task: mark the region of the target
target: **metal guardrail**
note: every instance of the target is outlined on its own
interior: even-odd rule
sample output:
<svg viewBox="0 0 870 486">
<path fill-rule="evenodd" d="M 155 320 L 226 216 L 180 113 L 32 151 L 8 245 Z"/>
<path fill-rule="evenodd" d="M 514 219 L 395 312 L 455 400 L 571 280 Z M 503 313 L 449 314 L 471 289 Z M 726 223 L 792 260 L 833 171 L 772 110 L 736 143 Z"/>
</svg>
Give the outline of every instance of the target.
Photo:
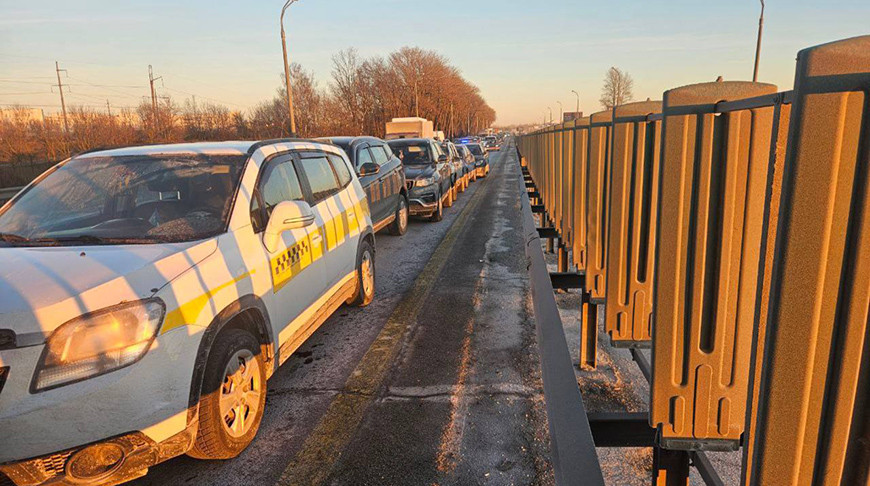
<svg viewBox="0 0 870 486">
<path fill-rule="evenodd" d="M 604 486 L 604 481 L 587 415 L 574 372 L 559 312 L 553 297 L 553 289 L 542 250 L 541 243 L 527 191 L 520 187 L 523 218 L 523 229 L 526 243 L 525 252 L 529 262 L 529 274 L 545 398 L 552 448 L 552 461 L 557 484 L 572 485 Z"/>
</svg>

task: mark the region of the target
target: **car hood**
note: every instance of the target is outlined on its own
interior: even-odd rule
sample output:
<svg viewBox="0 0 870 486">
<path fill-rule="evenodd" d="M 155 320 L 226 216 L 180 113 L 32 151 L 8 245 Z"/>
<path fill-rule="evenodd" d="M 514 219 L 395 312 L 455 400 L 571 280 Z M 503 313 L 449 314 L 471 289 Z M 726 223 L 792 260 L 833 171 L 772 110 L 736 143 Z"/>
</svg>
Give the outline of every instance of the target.
<svg viewBox="0 0 870 486">
<path fill-rule="evenodd" d="M 65 322 L 79 315 L 123 302 L 150 297 L 159 289 L 215 251 L 217 243 L 213 240 L 182 244 L 56 247 L 39 248 L 29 247 L 16 247 L 0 248 L 0 329 L 11 329 L 17 334 L 47 334 Z"/>
<path fill-rule="evenodd" d="M 414 179 L 430 177 L 435 173 L 435 169 L 432 165 L 418 166 L 409 166 L 404 166 L 404 170 L 406 178 L 410 179 Z"/>
</svg>

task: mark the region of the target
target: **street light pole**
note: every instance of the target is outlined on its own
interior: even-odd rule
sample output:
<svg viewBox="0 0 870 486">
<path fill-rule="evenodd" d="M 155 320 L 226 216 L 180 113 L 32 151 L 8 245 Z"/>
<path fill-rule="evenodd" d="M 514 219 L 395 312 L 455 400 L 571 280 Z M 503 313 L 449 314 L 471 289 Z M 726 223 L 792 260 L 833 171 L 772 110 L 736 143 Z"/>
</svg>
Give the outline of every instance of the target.
<svg viewBox="0 0 870 486">
<path fill-rule="evenodd" d="M 764 0 L 760 0 L 761 6 L 761 11 L 759 19 L 759 23 L 757 37 L 757 42 L 753 75 L 753 82 L 756 82 L 758 77 L 759 61 L 761 46 L 763 26 L 764 12 L 764 6 L 765 8 Z"/>
<path fill-rule="evenodd" d="M 576 95 L 577 99 L 576 112 L 575 117 L 580 117 L 580 97 L 579 93 L 575 90 L 570 90 Z"/>
<path fill-rule="evenodd" d="M 563 107 L 562 103 L 559 101 L 556 102 L 559 104 L 560 110 L 560 114 L 559 121 L 560 123 L 564 122 Z"/>
<path fill-rule="evenodd" d="M 292 89 L 291 90 L 289 65 L 286 42 L 286 36 L 284 26 L 284 18 L 285 12 L 289 6 L 298 0 L 287 0 L 282 9 L 280 19 L 280 30 L 282 43 L 286 90 L 287 94 L 287 101 L 290 119 L 291 133 L 294 137 L 296 134 L 295 115 L 294 111 Z"/>
<path fill-rule="evenodd" d="M 554 123 L 553 122 L 552 109 L 548 105 L 549 115 L 550 124 Z"/>
</svg>

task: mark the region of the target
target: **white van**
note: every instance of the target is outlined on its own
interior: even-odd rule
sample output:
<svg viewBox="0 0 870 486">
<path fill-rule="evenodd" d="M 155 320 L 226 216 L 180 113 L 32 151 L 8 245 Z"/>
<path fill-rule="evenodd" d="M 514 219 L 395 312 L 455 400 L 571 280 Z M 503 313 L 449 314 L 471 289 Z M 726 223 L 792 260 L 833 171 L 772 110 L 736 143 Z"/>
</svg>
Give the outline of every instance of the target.
<svg viewBox="0 0 870 486">
<path fill-rule="evenodd" d="M 234 458 L 253 440 L 263 415 L 267 379 L 341 304 L 368 305 L 374 294 L 374 240 L 367 200 L 344 152 L 331 144 L 294 140 L 187 144 L 130 148 L 89 153 L 62 162 L 33 182 L 0 209 L 0 485 L 4 474 L 20 486 L 65 480 L 77 483 L 118 483 L 144 474 L 147 467 L 185 452 L 200 459 Z"/>
</svg>

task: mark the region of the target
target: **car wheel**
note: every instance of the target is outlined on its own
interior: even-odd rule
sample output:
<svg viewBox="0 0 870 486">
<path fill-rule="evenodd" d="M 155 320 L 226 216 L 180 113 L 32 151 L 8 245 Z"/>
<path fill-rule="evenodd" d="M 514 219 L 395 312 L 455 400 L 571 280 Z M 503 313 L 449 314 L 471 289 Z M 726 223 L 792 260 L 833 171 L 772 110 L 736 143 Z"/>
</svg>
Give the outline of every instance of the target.
<svg viewBox="0 0 870 486">
<path fill-rule="evenodd" d="M 200 459 L 229 459 L 237 456 L 249 445 L 257 433 L 263 416 L 266 394 L 266 367 L 259 341 L 250 333 L 241 329 L 229 329 L 220 333 L 210 351 L 202 386 L 202 396 L 199 406 L 199 420 L 196 440 L 188 455 Z"/>
<path fill-rule="evenodd" d="M 436 208 L 429 220 L 433 222 L 440 222 L 443 218 L 443 204 L 442 195 L 440 192 L 437 198 Z"/>
<path fill-rule="evenodd" d="M 390 227 L 390 234 L 397 236 L 405 235 L 407 228 L 409 215 L 409 211 L 407 199 L 405 196 L 400 194 L 399 201 L 397 206 L 395 218 Z"/>
<path fill-rule="evenodd" d="M 374 250 L 372 245 L 365 239 L 360 242 L 357 259 L 357 291 L 355 296 L 350 305 L 358 307 L 363 307 L 368 305 L 373 301 L 375 289 L 375 271 Z"/>
</svg>

